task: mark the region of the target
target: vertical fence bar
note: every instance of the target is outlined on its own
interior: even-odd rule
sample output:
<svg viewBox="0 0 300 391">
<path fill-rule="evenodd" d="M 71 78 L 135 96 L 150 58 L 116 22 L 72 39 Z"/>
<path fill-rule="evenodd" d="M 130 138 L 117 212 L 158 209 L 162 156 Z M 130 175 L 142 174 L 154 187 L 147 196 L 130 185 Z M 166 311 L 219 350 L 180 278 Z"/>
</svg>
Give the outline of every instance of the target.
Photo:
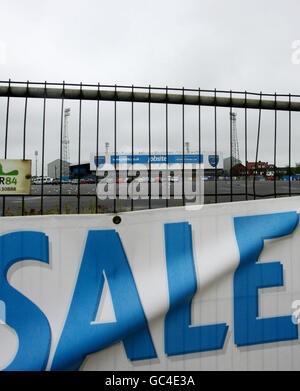
<svg viewBox="0 0 300 391">
<path fill-rule="evenodd" d="M 8 145 L 8 138 L 9 120 L 9 116 L 10 102 L 10 98 L 9 93 L 7 98 L 6 115 L 6 122 L 5 139 L 4 158 L 5 159 L 7 159 Z M 5 196 L 3 196 L 2 213 L 3 216 L 5 216 Z M 8 91 L 10 94 L 11 81 L 9 78 L 8 87 Z"/>
<path fill-rule="evenodd" d="M 116 102 L 117 94 L 117 87 L 115 84 L 115 89 L 114 112 L 114 160 L 115 178 L 115 186 L 114 203 L 113 210 L 115 214 L 116 212 L 116 201 L 117 191 L 116 193 L 117 187 L 117 177 L 116 160 L 117 142 L 117 136 L 116 138 L 117 132 L 117 100 Z M 119 162 L 120 164 L 120 159 Z"/>
<path fill-rule="evenodd" d="M 255 166 L 255 170 L 253 180 L 253 191 L 254 201 L 256 198 L 256 184 L 257 166 L 258 159 L 259 143 L 260 136 L 261 118 L 261 106 L 262 96 L 262 92 L 260 92 L 260 101 L 259 114 L 258 123 L 257 142 L 256 151 Z"/>
<path fill-rule="evenodd" d="M 202 167 L 201 158 L 201 90 L 202 89 L 198 88 L 198 96 L 199 100 L 198 113 L 198 146 L 199 160 L 198 164 L 199 170 L 198 168 L 198 173 L 196 176 L 196 182 L 198 179 L 200 184 L 203 179 L 203 190 L 204 188 L 204 179 L 202 178 L 198 178 L 198 174 L 200 176 L 202 173 L 202 171 L 200 167 Z M 202 186 L 199 186 L 199 191 L 201 192 L 202 188 Z M 199 197 L 199 199 L 202 200 L 201 193 L 200 192 Z M 196 191 L 197 189 L 197 182 L 196 184 Z M 204 200 L 204 194 L 203 196 L 203 202 Z"/>
<path fill-rule="evenodd" d="M 100 110 L 100 84 L 98 83 L 97 93 L 98 97 L 97 102 L 97 115 L 96 136 L 96 163 L 95 161 L 96 167 L 96 175 L 95 179 L 96 191 L 95 205 L 96 211 L 96 215 L 98 212 L 98 200 L 97 191 L 98 179 L 97 175 L 98 165 L 99 145 L 99 130 Z M 106 160 L 106 155 L 105 158 Z"/>
<path fill-rule="evenodd" d="M 233 154 L 232 148 L 233 136 L 232 117 L 233 113 L 232 108 L 232 91 L 230 91 L 230 202 L 234 201 L 233 200 L 233 182 L 232 178 L 233 164 L 233 159 L 232 152 Z"/>
<path fill-rule="evenodd" d="M 132 84 L 132 93 L 131 112 L 131 165 L 132 171 L 134 168 L 134 87 Z M 131 211 L 133 211 L 134 205 L 134 201 L 132 196 L 131 201 Z M 120 163 L 120 160 L 119 161 Z"/>
<path fill-rule="evenodd" d="M 289 197 L 291 197 L 291 178 L 292 174 L 291 163 L 291 128 L 292 124 L 291 113 L 291 94 L 289 94 Z"/>
<path fill-rule="evenodd" d="M 245 121 L 245 144 L 245 169 L 246 167 L 245 176 L 245 186 L 246 196 L 246 200 L 248 200 L 248 120 L 247 101 L 247 93 L 245 90 L 245 115 L 244 113 Z"/>
<path fill-rule="evenodd" d="M 184 207 L 186 203 L 185 196 L 185 148 L 185 103 L 184 105 L 185 97 L 185 90 L 183 86 L 182 91 L 182 191 L 183 205 Z"/>
<path fill-rule="evenodd" d="M 169 161 L 168 156 L 168 86 L 166 86 L 166 99 L 165 110 L 166 108 L 165 114 L 166 118 L 165 116 L 166 136 L 166 164 L 167 174 L 169 174 L 168 170 L 169 164 L 168 166 Z M 165 187 L 166 193 L 166 207 L 170 206 L 169 205 L 169 199 L 168 201 L 169 193 L 169 175 L 167 175 Z M 162 186 L 163 188 L 163 183 Z M 163 195 L 163 192 L 162 193 Z"/>
<path fill-rule="evenodd" d="M 61 104 L 61 119 L 60 138 L 60 171 L 59 190 L 59 214 L 62 214 L 62 168 L 63 164 L 62 155 L 63 135 L 64 117 L 64 105 L 65 85 L 65 81 L 63 81 L 62 101 Z"/>
<path fill-rule="evenodd" d="M 28 96 L 28 87 L 29 81 L 27 81 L 26 94 L 25 100 L 24 115 L 23 134 L 23 160 L 25 160 L 26 156 L 26 132 L 27 118 L 27 114 Z M 24 216 L 25 210 L 25 198 L 23 194 L 22 199 L 22 216 Z M 31 181 L 31 178 L 30 179 Z"/>
<path fill-rule="evenodd" d="M 274 96 L 275 100 L 275 108 L 274 112 L 275 116 L 274 121 L 274 195 L 276 199 L 277 197 L 277 167 L 276 169 L 277 161 L 277 96 L 276 91 Z"/>
<path fill-rule="evenodd" d="M 148 187 L 149 205 L 149 209 L 153 208 L 152 207 L 151 202 L 151 196 L 152 198 L 151 191 L 152 178 L 151 167 L 151 87 L 149 84 L 149 89 L 148 94 L 149 98 L 148 107 L 148 138 L 149 152 L 148 165 L 149 163 L 148 172 Z"/>
<path fill-rule="evenodd" d="M 214 91 L 214 103 L 215 101 L 214 110 L 214 125 L 215 123 L 214 131 L 215 149 L 215 170 L 215 203 L 217 203 L 218 197 L 218 186 L 217 179 L 218 181 L 217 170 L 217 165 L 218 167 L 217 160 L 217 112 L 216 97 L 217 99 L 216 92 L 216 88 Z"/>
<path fill-rule="evenodd" d="M 6 122 L 5 139 L 5 143 L 4 158 L 7 159 L 8 145 L 8 136 L 9 122 L 9 118 L 10 100 L 10 96 L 8 95 L 7 99 L 6 116 Z M 9 80 L 8 86 L 8 90 L 10 93 L 11 82 L 10 78 Z"/>
<path fill-rule="evenodd" d="M 42 173 L 41 192 L 41 215 L 43 215 L 44 211 L 44 172 L 45 152 L 45 136 L 46 110 L 46 106 L 47 86 L 47 82 L 45 81 L 44 87 L 44 91 L 43 110 L 43 120 L 42 139 Z"/>
<path fill-rule="evenodd" d="M 81 153 L 81 141 L 82 121 L 82 81 L 80 84 L 80 90 L 79 109 L 79 124 L 78 131 L 79 129 L 78 148 L 78 170 L 77 197 L 77 211 L 79 215 L 80 213 L 80 173 Z"/>
</svg>

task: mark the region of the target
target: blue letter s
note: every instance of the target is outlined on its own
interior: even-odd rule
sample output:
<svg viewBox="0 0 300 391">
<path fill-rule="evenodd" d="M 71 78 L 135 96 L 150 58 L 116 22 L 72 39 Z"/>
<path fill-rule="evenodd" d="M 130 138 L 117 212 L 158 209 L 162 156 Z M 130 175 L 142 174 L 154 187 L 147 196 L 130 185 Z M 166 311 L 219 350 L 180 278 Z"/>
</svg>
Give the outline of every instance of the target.
<svg viewBox="0 0 300 391">
<path fill-rule="evenodd" d="M 9 269 L 14 263 L 24 260 L 35 260 L 49 264 L 48 253 L 48 239 L 45 234 L 38 232 L 25 231 L 6 234 L 0 237 L 0 298 L 5 304 L 6 312 L 5 316 L 7 324 L 15 330 L 18 336 L 19 342 L 18 351 L 14 359 L 6 369 L 8 371 L 22 370 L 23 371 L 37 371 L 44 370 L 47 364 L 51 340 L 51 330 L 47 319 L 41 310 L 27 298 L 8 284 L 6 275 Z"/>
</svg>

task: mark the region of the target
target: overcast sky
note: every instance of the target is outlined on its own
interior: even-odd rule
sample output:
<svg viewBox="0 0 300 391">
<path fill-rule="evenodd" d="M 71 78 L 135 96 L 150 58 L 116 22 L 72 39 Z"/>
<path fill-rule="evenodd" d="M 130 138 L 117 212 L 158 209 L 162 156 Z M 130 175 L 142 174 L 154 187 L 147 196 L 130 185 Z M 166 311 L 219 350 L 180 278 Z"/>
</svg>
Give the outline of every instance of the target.
<svg viewBox="0 0 300 391">
<path fill-rule="evenodd" d="M 272 92 L 298 92 L 300 66 L 291 64 L 292 42 L 300 38 L 299 23 L 300 1 L 258 0 L 245 1 L 239 0 L 188 0 L 184 1 L 172 0 L 87 0 L 83 1 L 73 0 L 1 0 L 1 40 L 7 46 L 7 62 L 1 66 L 2 79 L 49 81 L 60 81 L 116 84 L 145 84 L 226 89 L 233 89 Z"/>
<path fill-rule="evenodd" d="M 173 0 L 88 0 L 84 1 L 72 0 L 2 0 L 0 6 L 1 13 L 0 36 L 0 58 L 1 80 L 9 79 L 23 81 L 73 82 L 136 85 L 148 85 L 192 88 L 261 91 L 268 93 L 300 93 L 300 64 L 292 63 L 293 42 L 300 40 L 300 0 L 281 1 L 277 0 L 187 0 L 183 1 Z"/>
</svg>

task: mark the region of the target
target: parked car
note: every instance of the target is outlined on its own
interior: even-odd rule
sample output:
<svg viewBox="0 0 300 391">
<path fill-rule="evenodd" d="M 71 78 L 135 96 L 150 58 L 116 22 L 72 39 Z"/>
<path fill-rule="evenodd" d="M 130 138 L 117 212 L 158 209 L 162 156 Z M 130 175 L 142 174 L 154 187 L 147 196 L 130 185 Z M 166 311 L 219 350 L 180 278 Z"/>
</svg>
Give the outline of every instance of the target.
<svg viewBox="0 0 300 391">
<path fill-rule="evenodd" d="M 99 180 L 100 183 L 114 183 L 115 181 L 115 180 L 114 176 L 109 176 L 105 177 Z"/>
<path fill-rule="evenodd" d="M 97 183 L 97 178 L 93 177 L 89 178 L 88 177 L 87 181 L 90 185 L 91 184 Z"/>
<path fill-rule="evenodd" d="M 44 176 L 46 177 L 37 177 L 32 180 L 32 183 L 35 184 L 51 184 L 53 180 L 53 178 L 48 177 Z"/>
<path fill-rule="evenodd" d="M 139 177 L 135 178 L 135 181 L 139 183 L 147 183 L 149 182 L 149 178 L 147 177 Z"/>
<path fill-rule="evenodd" d="M 179 177 L 173 176 L 168 176 L 168 181 L 171 182 L 179 182 L 180 181 Z"/>
<path fill-rule="evenodd" d="M 135 179 L 132 177 L 127 177 L 125 180 L 126 183 L 130 183 Z"/>
</svg>

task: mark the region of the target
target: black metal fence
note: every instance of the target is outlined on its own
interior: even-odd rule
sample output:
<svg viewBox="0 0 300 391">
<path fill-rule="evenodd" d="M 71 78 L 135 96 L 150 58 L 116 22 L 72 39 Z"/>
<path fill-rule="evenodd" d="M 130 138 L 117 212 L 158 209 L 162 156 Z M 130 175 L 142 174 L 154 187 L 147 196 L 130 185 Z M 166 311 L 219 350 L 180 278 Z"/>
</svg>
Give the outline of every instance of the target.
<svg viewBox="0 0 300 391">
<path fill-rule="evenodd" d="M 32 184 L 30 195 L 1 195 L 0 200 L 2 215 L 19 215 L 77 213 L 100 213 L 185 205 L 186 201 L 184 184 L 185 176 L 181 175 L 183 193 L 181 198 L 152 199 L 150 190 L 148 199 L 137 200 L 127 199 L 99 200 L 96 193 L 97 182 L 84 183 L 80 175 L 80 165 L 90 162 L 92 153 L 97 156 L 105 150 L 105 145 L 109 145 L 116 165 L 118 154 L 125 153 L 133 158 L 141 151 L 151 157 L 154 153 L 165 154 L 167 164 L 170 154 L 175 152 L 182 157 L 182 173 L 185 169 L 185 154 L 192 153 L 201 156 L 205 152 L 214 156 L 220 156 L 221 161 L 210 168 L 205 168 L 201 179 L 204 183 L 204 203 L 227 202 L 300 195 L 300 183 L 298 179 L 300 156 L 300 95 L 255 93 L 244 91 L 227 91 L 146 86 L 126 86 L 59 83 L 20 82 L 10 81 L 0 81 L 0 159 L 32 159 L 33 172 L 41 177 L 41 185 Z M 62 163 L 64 156 L 65 119 L 64 114 L 67 107 L 71 113 L 68 125 L 68 146 L 70 153 L 70 161 L 77 165 L 78 173 L 71 183 L 63 179 L 63 164 L 59 168 L 56 184 L 45 184 L 47 164 L 58 159 Z M 147 175 L 151 176 L 152 166 L 150 161 Z"/>
</svg>

